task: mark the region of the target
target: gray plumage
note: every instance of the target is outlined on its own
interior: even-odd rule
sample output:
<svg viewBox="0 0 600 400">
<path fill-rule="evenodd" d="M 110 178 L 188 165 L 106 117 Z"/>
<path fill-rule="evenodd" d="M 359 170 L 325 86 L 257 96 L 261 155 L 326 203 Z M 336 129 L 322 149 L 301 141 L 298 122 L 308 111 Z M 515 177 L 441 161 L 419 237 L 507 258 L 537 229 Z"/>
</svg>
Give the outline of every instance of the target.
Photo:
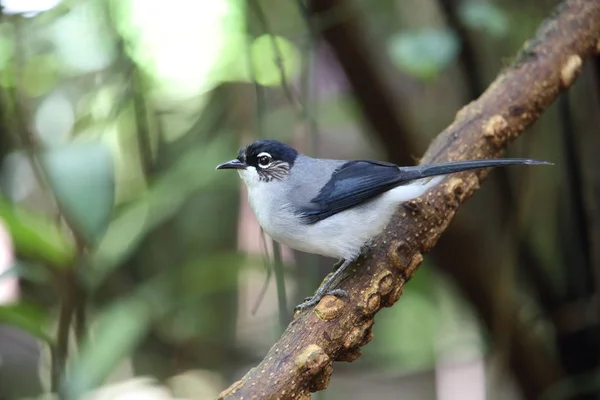
<svg viewBox="0 0 600 400">
<path fill-rule="evenodd" d="M 240 175 L 247 185 L 249 202 L 260 224 L 267 234 L 280 243 L 297 250 L 330 257 L 354 260 L 360 253 L 362 247 L 370 239 L 383 230 L 398 204 L 418 197 L 441 180 L 440 178 L 415 181 L 410 185 L 406 185 L 392 190 L 355 207 L 345 210 L 313 224 L 305 224 L 300 210 L 314 207 L 311 202 L 318 195 L 320 190 L 329 180 L 336 170 L 348 161 L 317 159 L 299 154 L 286 180 L 286 184 L 276 184 L 254 179 L 254 171 L 240 171 Z"/>
<path fill-rule="evenodd" d="M 327 293 L 345 295 L 342 290 L 329 291 L 330 286 L 349 264 L 359 256 L 364 246 L 385 227 L 399 204 L 420 197 L 443 180 L 446 174 L 474 169 L 519 164 L 551 164 L 546 162 L 527 159 L 505 159 L 475 160 L 405 167 L 384 162 L 360 160 L 352 161 L 311 158 L 282 143 L 271 140 L 261 140 L 240 149 L 237 159 L 219 165 L 216 169 L 236 169 L 246 185 L 250 204 L 262 228 L 276 241 L 297 250 L 345 260 L 340 268 L 319 289 L 313 297 L 301 304 L 298 308 L 306 308 L 315 304 Z"/>
</svg>

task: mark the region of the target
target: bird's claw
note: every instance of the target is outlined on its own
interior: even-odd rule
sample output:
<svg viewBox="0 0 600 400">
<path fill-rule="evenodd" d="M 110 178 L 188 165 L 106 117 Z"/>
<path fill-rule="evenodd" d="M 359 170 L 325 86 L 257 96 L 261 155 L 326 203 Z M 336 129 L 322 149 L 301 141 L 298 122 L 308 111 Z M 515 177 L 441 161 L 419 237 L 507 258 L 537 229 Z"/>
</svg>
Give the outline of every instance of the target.
<svg viewBox="0 0 600 400">
<path fill-rule="evenodd" d="M 325 291 L 322 293 L 317 292 L 314 296 L 306 297 L 303 302 L 295 307 L 295 311 L 301 311 L 314 306 L 319 303 L 322 298 L 326 295 L 332 295 L 338 297 L 348 297 L 348 293 L 344 290 L 340 289 L 334 289 L 329 291 Z"/>
</svg>

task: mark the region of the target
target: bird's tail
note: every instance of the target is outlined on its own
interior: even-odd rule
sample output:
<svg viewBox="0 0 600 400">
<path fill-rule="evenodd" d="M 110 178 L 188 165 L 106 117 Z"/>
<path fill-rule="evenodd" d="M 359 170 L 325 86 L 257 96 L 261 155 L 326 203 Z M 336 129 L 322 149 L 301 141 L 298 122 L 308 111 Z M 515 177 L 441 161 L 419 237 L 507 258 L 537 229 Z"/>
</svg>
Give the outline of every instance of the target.
<svg viewBox="0 0 600 400">
<path fill-rule="evenodd" d="M 513 165 L 555 165 L 549 162 L 530 159 L 515 158 L 509 159 L 496 159 L 474 160 L 450 162 L 434 164 L 430 164 L 408 167 L 399 167 L 407 181 L 435 176 L 445 175 L 453 173 L 476 169 Z"/>
</svg>

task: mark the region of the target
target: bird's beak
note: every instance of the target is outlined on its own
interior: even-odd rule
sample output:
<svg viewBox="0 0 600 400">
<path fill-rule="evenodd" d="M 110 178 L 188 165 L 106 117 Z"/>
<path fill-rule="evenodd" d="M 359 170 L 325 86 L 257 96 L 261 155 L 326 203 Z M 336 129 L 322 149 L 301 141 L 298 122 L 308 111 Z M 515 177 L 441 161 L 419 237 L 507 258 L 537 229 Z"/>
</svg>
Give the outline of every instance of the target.
<svg viewBox="0 0 600 400">
<path fill-rule="evenodd" d="M 217 170 L 222 169 L 245 169 L 249 166 L 247 164 L 237 159 L 232 160 L 221 164 L 216 167 Z"/>
</svg>

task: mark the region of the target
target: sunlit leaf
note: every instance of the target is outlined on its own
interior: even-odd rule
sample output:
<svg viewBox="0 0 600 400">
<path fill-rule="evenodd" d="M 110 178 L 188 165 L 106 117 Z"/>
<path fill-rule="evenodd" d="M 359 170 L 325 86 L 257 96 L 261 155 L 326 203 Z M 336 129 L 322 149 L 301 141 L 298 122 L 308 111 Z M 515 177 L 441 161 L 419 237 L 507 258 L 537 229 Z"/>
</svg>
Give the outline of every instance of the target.
<svg viewBox="0 0 600 400">
<path fill-rule="evenodd" d="M 33 56 L 27 60 L 25 67 L 22 73 L 22 83 L 24 91 L 30 96 L 35 97 L 40 96 L 47 93 L 56 86 L 59 78 L 59 69 L 60 65 L 56 56 L 52 54 L 43 54 Z"/>
<path fill-rule="evenodd" d="M 285 79 L 289 82 L 290 78 L 298 71 L 300 63 L 300 54 L 294 45 L 289 41 L 282 37 L 265 34 L 254 40 L 251 46 L 251 55 L 254 68 L 256 81 L 260 84 L 266 86 L 276 86 L 281 84 L 281 71 L 283 70 L 285 74 Z"/>
<path fill-rule="evenodd" d="M 84 394 L 100 385 L 120 362 L 134 350 L 146 333 L 152 318 L 151 306 L 136 299 L 132 299 L 117 304 L 101 316 L 93 333 L 83 344 L 80 352 L 69 364 L 64 388 L 67 399 L 80 399 Z"/>
<path fill-rule="evenodd" d="M 459 49 L 459 42 L 456 36 L 452 31 L 432 29 L 427 29 L 414 32 L 405 32 L 394 35 L 387 46 L 392 59 L 399 68 L 421 79 L 428 80 L 436 77 L 449 65 L 454 61 L 457 56 Z"/>
<path fill-rule="evenodd" d="M 53 266 L 62 267 L 70 266 L 75 255 L 75 250 L 74 246 L 61 230 L 52 222 L 41 216 L 24 210 L 16 206 L 12 205 L 0 198 L 0 217 L 3 221 L 8 229 L 11 235 L 18 253 L 26 257 L 48 262 Z"/>
<path fill-rule="evenodd" d="M 113 162 L 110 152 L 102 143 L 95 143 L 73 144 L 63 147 L 50 149 L 42 155 L 41 161 L 49 181 L 63 210 L 78 231 L 88 242 L 95 243 L 103 234 L 108 226 L 114 203 L 114 173 Z"/>
<path fill-rule="evenodd" d="M 116 28 L 126 41 L 125 49 L 129 55 L 151 80 L 153 88 L 150 96 L 157 96 L 162 103 L 167 99 L 187 99 L 210 90 L 218 83 L 239 74 L 239 67 L 247 63 L 240 56 L 243 52 L 246 14 L 244 10 L 245 0 L 218 0 L 208 1 L 170 0 L 168 8 L 159 0 L 111 0 L 111 7 Z"/>
<path fill-rule="evenodd" d="M 31 304 L 22 302 L 10 305 L 0 306 L 0 322 L 6 324 L 16 327 L 48 343 L 52 343 L 53 341 L 52 337 L 48 334 L 46 329 L 47 325 L 47 318 L 43 310 Z"/>
<path fill-rule="evenodd" d="M 459 13 L 461 18 L 467 26 L 477 30 L 481 30 L 496 38 L 504 37 L 508 33 L 509 27 L 509 19 L 504 11 L 492 2 L 467 1 L 460 3 Z"/>
</svg>

